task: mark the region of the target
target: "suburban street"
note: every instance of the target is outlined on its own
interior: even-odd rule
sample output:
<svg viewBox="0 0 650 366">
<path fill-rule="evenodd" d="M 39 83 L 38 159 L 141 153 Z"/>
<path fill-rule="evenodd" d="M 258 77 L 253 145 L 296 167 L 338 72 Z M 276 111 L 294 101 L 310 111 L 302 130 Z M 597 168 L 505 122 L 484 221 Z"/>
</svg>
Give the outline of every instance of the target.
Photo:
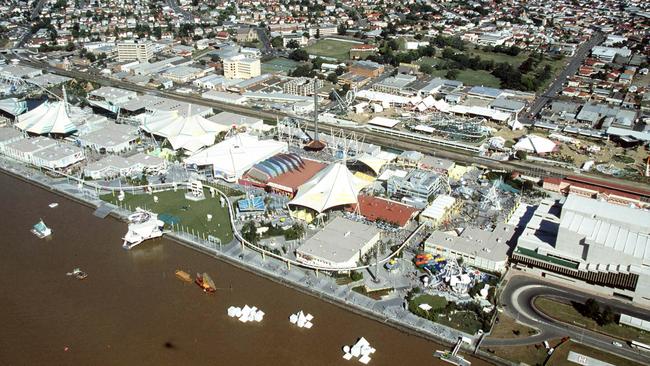
<svg viewBox="0 0 650 366">
<path fill-rule="evenodd" d="M 569 76 L 574 75 L 584 60 L 589 54 L 592 48 L 600 43 L 605 39 L 605 35 L 600 32 L 595 32 L 589 40 L 581 45 L 572 57 L 563 71 L 558 75 L 544 92 L 535 99 L 528 109 L 529 113 L 519 119 L 521 122 L 527 124 L 532 124 L 532 119 L 530 118 L 537 115 L 548 101 L 557 96 L 562 89 L 564 83 Z"/>
<path fill-rule="evenodd" d="M 177 1 L 175 0 L 168 0 L 167 2 L 170 8 L 172 8 L 174 11 L 176 13 L 183 16 L 184 20 L 188 22 L 192 21 L 192 15 L 191 13 L 184 10 L 179 6 Z"/>
<path fill-rule="evenodd" d="M 578 291 L 573 288 L 564 287 L 551 282 L 525 275 L 514 274 L 509 280 L 500 298 L 505 312 L 519 322 L 537 329 L 539 334 L 529 337 L 506 339 L 487 338 L 482 342 L 482 347 L 499 346 L 510 346 L 540 343 L 546 340 L 561 338 L 567 336 L 573 340 L 588 345 L 592 347 L 610 352 L 644 364 L 650 363 L 650 354 L 640 352 L 633 349 L 626 344 L 622 347 L 613 346 L 612 342 L 621 340 L 557 321 L 539 312 L 533 305 L 534 299 L 540 296 L 556 298 L 566 301 L 572 301 L 584 303 L 588 298 L 593 298 L 603 305 L 609 305 L 614 311 L 623 313 L 650 321 L 650 313 L 645 309 L 634 307 L 624 302 Z"/>
</svg>

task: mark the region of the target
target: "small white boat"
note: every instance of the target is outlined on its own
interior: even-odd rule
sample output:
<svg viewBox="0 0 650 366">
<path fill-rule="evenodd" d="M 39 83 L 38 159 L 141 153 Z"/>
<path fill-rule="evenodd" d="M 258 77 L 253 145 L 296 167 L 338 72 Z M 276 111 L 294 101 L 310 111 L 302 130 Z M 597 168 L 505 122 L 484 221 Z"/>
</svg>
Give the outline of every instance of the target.
<svg viewBox="0 0 650 366">
<path fill-rule="evenodd" d="M 78 279 L 81 280 L 85 279 L 87 277 L 87 273 L 83 271 L 79 268 L 74 268 L 72 272 L 68 272 L 67 275 L 69 276 L 73 276 Z"/>
<path fill-rule="evenodd" d="M 55 202 L 53 203 L 52 203 L 48 205 L 50 208 L 54 208 L 58 207 L 59 204 Z"/>
<path fill-rule="evenodd" d="M 152 214 L 138 207 L 137 209 L 136 207 L 136 212 L 128 216 L 128 219 L 129 223 L 141 223 L 149 220 Z"/>
<path fill-rule="evenodd" d="M 140 211 L 129 216 L 129 220 L 128 231 L 123 239 L 123 248 L 129 250 L 146 240 L 162 236 L 163 233 L 162 229 L 164 225 L 164 221 L 158 220 L 156 214 L 144 211 Z"/>
<path fill-rule="evenodd" d="M 52 234 L 52 230 L 48 227 L 47 227 L 42 219 L 37 223 L 35 224 L 31 230 L 31 232 L 41 239 L 49 236 Z"/>
</svg>

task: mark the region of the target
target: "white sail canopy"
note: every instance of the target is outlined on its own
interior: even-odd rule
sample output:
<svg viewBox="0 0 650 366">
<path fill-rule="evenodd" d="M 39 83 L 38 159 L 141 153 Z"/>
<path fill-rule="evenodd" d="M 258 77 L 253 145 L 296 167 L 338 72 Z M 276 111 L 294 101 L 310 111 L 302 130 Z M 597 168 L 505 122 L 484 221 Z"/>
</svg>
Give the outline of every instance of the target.
<svg viewBox="0 0 650 366">
<path fill-rule="evenodd" d="M 15 127 L 27 132 L 37 134 L 47 134 L 51 133 L 62 134 L 68 134 L 77 130 L 76 126 L 72 121 L 66 109 L 66 103 L 61 101 L 51 103 L 45 102 L 36 108 L 17 117 L 18 122 Z"/>
<path fill-rule="evenodd" d="M 307 182 L 299 187 L 297 195 L 293 200 L 289 202 L 290 205 L 306 207 L 320 213 L 330 208 L 343 205 L 358 203 L 358 195 L 361 190 L 371 184 L 354 176 L 343 163 L 338 162 L 330 165 L 315 175 Z"/>
<path fill-rule="evenodd" d="M 533 135 L 527 135 L 519 140 L 514 146 L 514 150 L 521 150 L 533 153 L 545 153 L 552 152 L 556 147 L 556 143 L 548 139 L 541 136 Z"/>
<path fill-rule="evenodd" d="M 12 116 L 17 116 L 23 113 L 27 110 L 27 106 L 25 101 L 20 101 L 16 98 L 10 98 L 6 99 L 0 100 L 0 110 L 2 110 L 9 114 L 14 115 Z"/>
<path fill-rule="evenodd" d="M 186 117 L 180 117 L 177 112 L 154 114 L 156 121 L 144 123 L 142 127 L 148 133 L 168 139 L 174 150 L 183 149 L 193 153 L 205 147 L 213 145 L 217 134 L 229 130 L 230 127 L 215 123 L 199 115 L 193 115 Z"/>
</svg>

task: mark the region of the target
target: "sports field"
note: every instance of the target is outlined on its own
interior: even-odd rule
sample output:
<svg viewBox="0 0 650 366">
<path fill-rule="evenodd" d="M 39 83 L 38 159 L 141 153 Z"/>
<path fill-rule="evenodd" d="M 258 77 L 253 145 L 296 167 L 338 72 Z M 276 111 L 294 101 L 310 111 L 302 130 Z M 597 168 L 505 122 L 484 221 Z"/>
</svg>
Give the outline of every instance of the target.
<svg viewBox="0 0 650 366">
<path fill-rule="evenodd" d="M 262 73 L 274 73 L 281 72 L 288 73 L 294 70 L 297 66 L 298 62 L 285 58 L 277 57 L 268 61 L 262 62 L 261 69 Z"/>
<path fill-rule="evenodd" d="M 332 39 L 322 39 L 314 44 L 307 47 L 305 49 L 308 53 L 312 55 L 326 57 L 335 58 L 339 60 L 345 60 L 349 59 L 349 50 L 358 43 L 355 43 Z"/>
</svg>

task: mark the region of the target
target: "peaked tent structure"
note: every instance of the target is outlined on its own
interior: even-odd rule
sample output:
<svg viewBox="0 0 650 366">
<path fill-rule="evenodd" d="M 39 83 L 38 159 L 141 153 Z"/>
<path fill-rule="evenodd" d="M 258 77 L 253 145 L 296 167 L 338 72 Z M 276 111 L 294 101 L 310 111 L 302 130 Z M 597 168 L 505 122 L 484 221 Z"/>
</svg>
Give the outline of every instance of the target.
<svg viewBox="0 0 650 366">
<path fill-rule="evenodd" d="M 307 182 L 299 187 L 296 197 L 287 204 L 294 206 L 300 206 L 308 208 L 319 213 L 323 212 L 334 207 L 353 204 L 358 204 L 358 195 L 361 190 L 371 184 L 354 176 L 348 169 L 344 163 L 337 162 L 330 165 L 315 175 Z"/>
<path fill-rule="evenodd" d="M 25 101 L 20 101 L 16 98 L 9 98 L 7 99 L 0 100 L 0 110 L 1 110 L 13 116 L 17 116 L 27 111 L 27 105 Z"/>
<path fill-rule="evenodd" d="M 288 143 L 270 139 L 262 140 L 255 136 L 245 133 L 241 133 L 226 139 L 215 145 L 202 150 L 190 156 L 184 161 L 186 165 L 193 165 L 199 167 L 204 167 L 211 166 L 214 177 L 222 179 L 229 182 L 236 182 L 242 175 L 256 164 L 277 154 L 288 152 Z"/>
<path fill-rule="evenodd" d="M 48 134 L 69 134 L 76 131 L 77 127 L 72 121 L 68 113 L 66 102 L 62 101 L 57 101 L 52 103 L 46 102 L 36 108 L 17 117 L 16 127 L 29 133 L 41 135 Z"/>
<path fill-rule="evenodd" d="M 221 132 L 229 131 L 230 127 L 215 123 L 199 115 L 192 115 L 184 117 L 180 117 L 177 113 L 164 113 L 161 120 L 148 124 L 143 125 L 143 130 L 154 135 L 167 139 L 175 150 L 183 149 L 193 153 L 203 148 L 214 144 L 216 136 Z"/>
<path fill-rule="evenodd" d="M 519 140 L 513 147 L 516 150 L 520 150 L 538 154 L 548 153 L 553 151 L 556 147 L 556 143 L 546 138 L 540 136 L 534 135 L 527 135 Z"/>
</svg>

